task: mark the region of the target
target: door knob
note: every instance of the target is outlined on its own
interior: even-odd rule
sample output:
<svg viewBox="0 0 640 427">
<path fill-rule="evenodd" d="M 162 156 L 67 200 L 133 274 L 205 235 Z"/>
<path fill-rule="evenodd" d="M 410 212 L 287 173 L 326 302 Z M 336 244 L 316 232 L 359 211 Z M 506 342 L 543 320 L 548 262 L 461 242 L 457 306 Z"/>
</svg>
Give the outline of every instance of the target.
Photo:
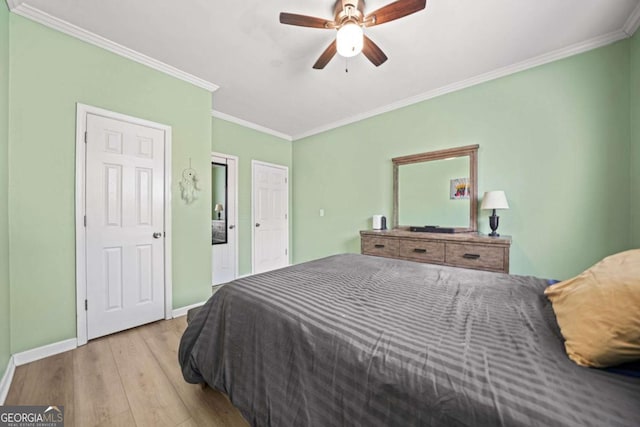
<svg viewBox="0 0 640 427">
<path fill-rule="evenodd" d="M 153 238 L 158 239 L 162 237 L 162 233 L 160 232 L 156 232 L 154 233 L 153 234 Z"/>
<path fill-rule="evenodd" d="M 235 227 L 235 225 L 229 225 L 229 229 L 234 229 Z"/>
<path fill-rule="evenodd" d="M 260 227 L 260 223 L 256 223 L 255 225 L 256 227 Z"/>
</svg>

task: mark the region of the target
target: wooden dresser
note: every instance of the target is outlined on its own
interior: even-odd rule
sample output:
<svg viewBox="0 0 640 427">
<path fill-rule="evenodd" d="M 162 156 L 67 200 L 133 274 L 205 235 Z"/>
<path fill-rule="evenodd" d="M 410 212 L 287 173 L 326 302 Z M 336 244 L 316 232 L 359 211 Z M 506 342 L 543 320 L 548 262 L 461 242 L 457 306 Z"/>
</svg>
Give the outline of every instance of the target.
<svg viewBox="0 0 640 427">
<path fill-rule="evenodd" d="M 413 232 L 403 229 L 396 229 L 392 230 L 378 231 L 373 230 L 361 231 L 361 254 L 401 259 L 419 262 L 507 273 L 509 272 L 509 253 L 511 242 L 510 236 L 502 236 L 495 238 L 477 233 L 464 233 L 448 234 Z"/>
</svg>

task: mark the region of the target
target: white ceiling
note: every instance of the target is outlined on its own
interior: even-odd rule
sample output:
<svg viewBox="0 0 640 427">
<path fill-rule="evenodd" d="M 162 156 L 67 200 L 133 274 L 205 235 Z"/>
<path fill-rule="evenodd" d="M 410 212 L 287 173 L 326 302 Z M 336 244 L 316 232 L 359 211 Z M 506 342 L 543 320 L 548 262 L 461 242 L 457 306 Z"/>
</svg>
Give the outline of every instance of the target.
<svg viewBox="0 0 640 427">
<path fill-rule="evenodd" d="M 337 55 L 324 70 L 313 70 L 312 65 L 336 35 L 334 30 L 310 29 L 279 24 L 278 16 L 281 11 L 331 18 L 333 0 L 226 0 L 108 0 L 7 0 L 12 7 L 23 5 L 41 11 L 221 87 L 213 95 L 213 109 L 221 113 L 274 131 L 294 139 L 486 79 L 487 72 L 493 77 L 606 44 L 625 37 L 636 29 L 640 20 L 640 0 L 428 0 L 426 9 L 411 16 L 365 30 L 367 35 L 381 47 L 390 59 L 377 69 L 362 54 L 348 61 L 349 72 L 345 73 L 346 60 Z M 367 0 L 365 11 L 372 11 L 393 0 Z"/>
</svg>

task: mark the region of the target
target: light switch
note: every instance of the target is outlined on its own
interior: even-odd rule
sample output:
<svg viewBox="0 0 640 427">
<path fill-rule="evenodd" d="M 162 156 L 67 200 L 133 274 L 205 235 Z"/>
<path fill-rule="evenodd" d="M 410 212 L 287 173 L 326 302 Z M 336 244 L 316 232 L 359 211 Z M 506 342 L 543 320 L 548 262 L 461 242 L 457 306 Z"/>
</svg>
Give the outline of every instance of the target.
<svg viewBox="0 0 640 427">
<path fill-rule="evenodd" d="M 324 209 L 320 209 L 319 212 L 319 216 L 322 217 L 326 214 L 325 213 Z"/>
</svg>

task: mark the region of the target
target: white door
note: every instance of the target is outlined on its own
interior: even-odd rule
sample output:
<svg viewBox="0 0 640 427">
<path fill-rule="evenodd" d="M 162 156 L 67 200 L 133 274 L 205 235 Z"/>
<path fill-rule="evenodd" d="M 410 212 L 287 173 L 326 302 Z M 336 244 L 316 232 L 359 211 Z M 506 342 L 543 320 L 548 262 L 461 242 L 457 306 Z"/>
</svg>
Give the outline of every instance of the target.
<svg viewBox="0 0 640 427">
<path fill-rule="evenodd" d="M 87 338 L 91 339 L 164 318 L 165 301 L 164 286 L 164 135 L 162 130 L 96 115 L 87 114 L 86 179 L 86 265 L 87 287 Z"/>
<path fill-rule="evenodd" d="M 237 274 L 237 209 L 236 205 L 237 157 L 223 155 L 212 155 L 212 278 L 212 284 L 217 285 L 226 283 L 235 279 Z M 221 210 L 215 211 L 216 206 Z"/>
<path fill-rule="evenodd" d="M 284 267 L 289 265 L 288 245 L 288 168 L 283 166 L 269 164 L 256 161 L 252 161 L 253 193 L 253 273 L 259 273 Z"/>
</svg>

